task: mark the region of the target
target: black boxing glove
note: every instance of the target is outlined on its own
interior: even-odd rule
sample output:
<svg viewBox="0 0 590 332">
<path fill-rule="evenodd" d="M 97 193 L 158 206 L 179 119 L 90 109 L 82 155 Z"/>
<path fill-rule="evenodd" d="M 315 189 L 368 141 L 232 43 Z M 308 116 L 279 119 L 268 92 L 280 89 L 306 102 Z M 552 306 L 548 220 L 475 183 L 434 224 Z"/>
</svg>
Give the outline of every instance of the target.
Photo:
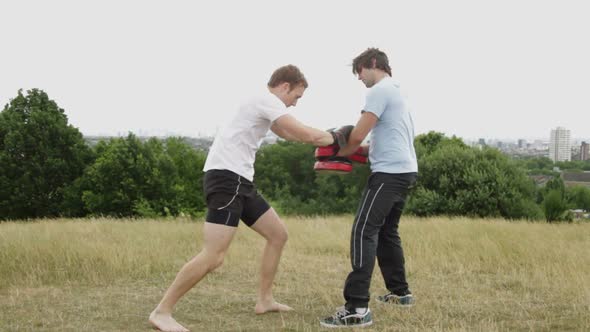
<svg viewBox="0 0 590 332">
<path fill-rule="evenodd" d="M 342 148 L 346 146 L 351 133 L 354 128 L 355 127 L 351 125 L 347 125 L 341 127 L 337 129 L 329 129 L 328 132 L 330 132 L 333 138 L 333 145 L 337 145 L 338 149 Z"/>
</svg>

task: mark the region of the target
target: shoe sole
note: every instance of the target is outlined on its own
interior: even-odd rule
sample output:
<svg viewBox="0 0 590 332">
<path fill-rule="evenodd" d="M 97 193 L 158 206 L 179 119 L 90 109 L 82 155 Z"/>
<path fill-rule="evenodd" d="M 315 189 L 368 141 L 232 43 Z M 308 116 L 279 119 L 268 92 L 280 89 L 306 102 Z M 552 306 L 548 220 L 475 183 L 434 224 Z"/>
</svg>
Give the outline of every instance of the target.
<svg viewBox="0 0 590 332">
<path fill-rule="evenodd" d="M 377 301 L 377 302 L 383 305 L 386 305 L 400 307 L 410 308 L 414 306 L 414 303 L 410 304 L 407 304 L 391 303 L 378 300 Z"/>
<path fill-rule="evenodd" d="M 320 321 L 320 325 L 327 328 L 348 328 L 365 327 L 370 326 L 373 322 L 374 321 L 367 322 L 367 323 L 351 325 L 331 325 Z"/>
</svg>

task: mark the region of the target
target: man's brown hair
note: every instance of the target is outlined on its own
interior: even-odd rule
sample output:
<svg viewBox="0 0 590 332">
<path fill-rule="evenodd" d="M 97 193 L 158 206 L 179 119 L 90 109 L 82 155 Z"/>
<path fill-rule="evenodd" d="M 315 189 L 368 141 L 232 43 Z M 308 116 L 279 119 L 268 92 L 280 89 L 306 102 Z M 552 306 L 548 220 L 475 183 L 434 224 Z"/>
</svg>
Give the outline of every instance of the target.
<svg viewBox="0 0 590 332">
<path fill-rule="evenodd" d="M 268 83 L 269 87 L 273 88 L 285 82 L 290 84 L 290 90 L 291 90 L 300 85 L 301 85 L 305 88 L 309 87 L 307 81 L 303 74 L 299 69 L 299 68 L 293 65 L 285 65 L 275 70 L 270 79 Z"/>
<path fill-rule="evenodd" d="M 392 76 L 387 55 L 382 51 L 377 48 L 368 48 L 368 49 L 353 59 L 352 67 L 352 71 L 355 75 L 361 71 L 361 68 L 365 68 L 370 69 L 374 68 L 380 69 L 384 71 L 391 76 Z"/>
</svg>

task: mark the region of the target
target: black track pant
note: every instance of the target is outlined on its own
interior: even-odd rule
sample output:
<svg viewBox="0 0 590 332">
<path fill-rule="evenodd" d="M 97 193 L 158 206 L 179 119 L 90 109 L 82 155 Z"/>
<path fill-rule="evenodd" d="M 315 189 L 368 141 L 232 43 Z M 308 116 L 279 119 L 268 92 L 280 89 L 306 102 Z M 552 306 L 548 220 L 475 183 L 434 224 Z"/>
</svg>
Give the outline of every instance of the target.
<svg viewBox="0 0 590 332">
<path fill-rule="evenodd" d="M 370 175 L 357 211 L 352 228 L 350 251 L 351 262 L 353 271 L 347 277 L 344 290 L 344 296 L 347 308 L 367 307 L 370 297 L 369 290 L 376 257 L 378 258 L 379 265 L 386 285 L 389 291 L 402 296 L 409 291 L 405 275 L 404 256 L 398 231 L 399 222 L 403 209 L 408 191 L 416 182 L 417 174 L 413 173 L 393 174 L 376 172 Z"/>
</svg>

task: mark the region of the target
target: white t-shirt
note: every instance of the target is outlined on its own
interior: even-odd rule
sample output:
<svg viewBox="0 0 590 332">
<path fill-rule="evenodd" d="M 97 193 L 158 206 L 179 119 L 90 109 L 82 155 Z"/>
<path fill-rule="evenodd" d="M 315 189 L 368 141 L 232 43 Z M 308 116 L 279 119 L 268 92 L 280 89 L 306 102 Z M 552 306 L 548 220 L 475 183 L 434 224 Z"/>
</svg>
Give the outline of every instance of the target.
<svg viewBox="0 0 590 332">
<path fill-rule="evenodd" d="M 229 123 L 218 132 L 210 149 L 203 170 L 205 171 L 213 169 L 228 170 L 233 172 L 253 182 L 254 172 L 254 165 L 256 153 L 274 121 L 281 116 L 287 113 L 287 108 L 283 102 L 275 95 L 268 91 L 260 96 L 252 98 L 240 106 L 238 111 Z"/>
</svg>

